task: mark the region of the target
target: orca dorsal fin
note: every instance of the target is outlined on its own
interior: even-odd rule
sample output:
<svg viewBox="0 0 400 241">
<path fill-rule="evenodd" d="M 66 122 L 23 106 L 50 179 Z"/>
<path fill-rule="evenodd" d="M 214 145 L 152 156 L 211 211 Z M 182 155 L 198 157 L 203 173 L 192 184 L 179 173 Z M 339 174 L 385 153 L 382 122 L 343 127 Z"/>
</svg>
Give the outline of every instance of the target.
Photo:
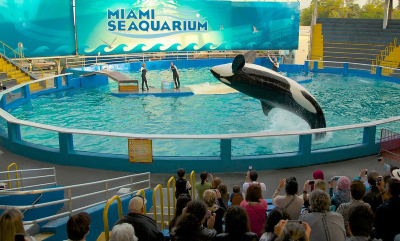
<svg viewBox="0 0 400 241">
<path fill-rule="evenodd" d="M 256 57 L 256 52 L 254 51 L 250 51 L 244 54 L 245 62 L 246 63 L 254 64 Z"/>
<path fill-rule="evenodd" d="M 235 75 L 239 69 L 240 70 L 244 67 L 245 63 L 245 59 L 243 55 L 239 54 L 241 55 L 237 55 L 234 60 L 232 64 L 232 71 Z"/>
<path fill-rule="evenodd" d="M 269 113 L 274 107 L 271 106 L 267 103 L 263 101 L 261 101 L 261 103 L 262 109 L 266 117 L 267 116 L 268 116 Z"/>
</svg>

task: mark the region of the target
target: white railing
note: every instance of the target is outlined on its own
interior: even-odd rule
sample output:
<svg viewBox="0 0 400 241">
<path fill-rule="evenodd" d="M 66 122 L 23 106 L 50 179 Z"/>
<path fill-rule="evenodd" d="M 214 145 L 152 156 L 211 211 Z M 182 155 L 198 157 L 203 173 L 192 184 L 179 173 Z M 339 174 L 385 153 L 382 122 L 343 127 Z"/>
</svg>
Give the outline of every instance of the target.
<svg viewBox="0 0 400 241">
<path fill-rule="evenodd" d="M 20 191 L 24 191 L 28 189 L 32 189 L 40 187 L 53 186 L 57 186 L 56 171 L 54 167 L 50 168 L 30 169 L 20 170 L 4 171 L 0 172 L 0 176 L 6 175 L 10 176 L 16 176 L 17 173 L 19 178 L 12 178 L 14 179 L 9 178 L 1 180 L 0 179 L 0 183 L 9 183 L 9 188 L 7 188 L 7 191 L 13 191 L 17 190 Z M 10 188 L 12 182 L 18 183 L 17 188 Z M 43 178 L 44 179 L 50 179 L 55 180 L 50 182 L 44 182 Z M 43 174 L 33 176 L 32 174 L 36 174 L 41 173 Z M 27 185 L 28 182 L 34 182 L 30 185 Z M 41 172 L 46 172 L 49 174 L 44 174 Z"/>
<path fill-rule="evenodd" d="M 39 208 L 46 207 L 58 204 L 68 204 L 68 211 L 67 211 L 50 216 L 34 220 L 24 221 L 24 225 L 34 224 L 67 216 L 73 213 L 82 211 L 91 207 L 106 203 L 116 192 L 122 188 L 130 188 L 130 192 L 125 192 L 121 194 L 117 194 L 121 197 L 132 195 L 141 189 L 150 189 L 150 172 L 136 174 L 115 178 L 99 181 L 69 186 L 43 189 L 38 189 L 30 191 L 12 191 L 8 190 L 0 191 L 0 195 L 20 196 L 34 194 L 42 194 L 60 191 L 64 191 L 64 199 L 38 204 L 20 206 L 0 205 L 0 209 L 15 208 L 21 210 L 31 210 Z M 93 198 L 94 195 L 104 194 L 105 196 L 104 200 L 73 209 L 73 203 L 84 198 Z M 86 192 L 89 190 L 100 184 L 105 185 L 103 190 L 91 192 Z M 73 196 L 71 191 L 77 191 L 75 190 L 80 189 L 87 194 Z M 147 179 L 136 181 L 133 179 L 144 176 Z M 125 180 L 124 184 L 120 185 L 119 183 L 121 180 Z M 133 187 L 137 185 L 141 185 L 141 187 L 137 189 Z M 112 186 L 113 184 L 117 186 Z"/>
</svg>

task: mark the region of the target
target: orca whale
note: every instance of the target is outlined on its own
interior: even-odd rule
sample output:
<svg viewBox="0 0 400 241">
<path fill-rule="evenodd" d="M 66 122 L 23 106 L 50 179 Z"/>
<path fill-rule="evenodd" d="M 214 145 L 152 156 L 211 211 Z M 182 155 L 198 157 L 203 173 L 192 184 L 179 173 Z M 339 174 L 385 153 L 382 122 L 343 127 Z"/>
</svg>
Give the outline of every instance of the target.
<svg viewBox="0 0 400 241">
<path fill-rule="evenodd" d="M 267 117 L 272 108 L 280 108 L 286 110 L 295 114 L 307 122 L 312 129 L 325 128 L 326 124 L 325 118 L 322 110 L 316 99 L 302 86 L 296 82 L 267 68 L 254 64 L 256 52 L 252 51 L 243 55 L 236 56 L 232 64 L 225 64 L 212 67 L 210 70 L 214 77 L 223 83 L 240 92 L 257 99 L 261 102 L 263 112 Z M 326 135 L 324 133 L 318 133 L 316 136 L 318 139 Z"/>
</svg>

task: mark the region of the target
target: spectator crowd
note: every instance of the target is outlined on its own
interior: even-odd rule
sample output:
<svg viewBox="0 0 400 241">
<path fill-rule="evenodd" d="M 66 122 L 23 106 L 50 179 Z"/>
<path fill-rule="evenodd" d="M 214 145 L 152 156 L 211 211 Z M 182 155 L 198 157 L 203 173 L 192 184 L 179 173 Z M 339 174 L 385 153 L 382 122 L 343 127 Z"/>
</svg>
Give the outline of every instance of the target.
<svg viewBox="0 0 400 241">
<path fill-rule="evenodd" d="M 227 185 L 219 178 L 204 171 L 200 173 L 200 182 L 195 183 L 196 198 L 190 196 L 192 186 L 185 178 L 185 170 L 181 169 L 177 170 L 176 189 L 176 207 L 174 216 L 169 223 L 169 238 L 174 241 L 188 240 L 203 241 L 213 240 L 276 241 L 380 241 L 392 241 L 400 240 L 400 223 L 397 219 L 400 215 L 400 169 L 384 163 L 383 158 L 381 162 L 386 171 L 380 175 L 377 171 L 363 169 L 357 177 L 335 176 L 326 179 L 322 170 L 315 171 L 310 179 L 305 182 L 302 191 L 295 177 L 280 178 L 277 188 L 269 193 L 264 182 L 259 182 L 257 170 L 249 170 L 242 186 L 234 185 L 230 195 Z M 110 241 L 128 241 L 165 240 L 164 234 L 158 228 L 155 220 L 144 214 L 147 200 L 141 196 L 134 196 L 129 203 L 129 212 L 115 223 L 112 229 Z M 10 209 L 3 212 L 0 218 L 0 241 L 14 241 L 17 234 L 23 236 L 25 240 L 35 240 L 27 235 L 22 224 L 23 215 L 19 210 Z M 67 226 L 68 240 L 85 240 L 85 236 L 89 233 L 91 219 L 87 213 L 78 213 L 70 217 Z"/>
</svg>

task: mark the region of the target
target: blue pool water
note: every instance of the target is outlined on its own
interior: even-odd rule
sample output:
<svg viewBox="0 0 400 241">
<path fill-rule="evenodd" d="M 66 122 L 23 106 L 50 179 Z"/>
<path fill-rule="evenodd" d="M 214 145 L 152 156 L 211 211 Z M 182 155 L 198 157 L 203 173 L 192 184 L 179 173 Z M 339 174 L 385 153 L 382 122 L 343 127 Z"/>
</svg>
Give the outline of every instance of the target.
<svg viewBox="0 0 400 241">
<path fill-rule="evenodd" d="M 292 113 L 279 109 L 273 109 L 268 117 L 263 114 L 259 101 L 240 93 L 209 95 L 197 95 L 186 97 L 157 97 L 151 96 L 136 98 L 120 98 L 112 96 L 110 92 L 118 88 L 116 82 L 110 81 L 108 86 L 86 89 L 79 89 L 40 96 L 14 110 L 11 114 L 20 119 L 62 127 L 106 131 L 148 134 L 218 134 L 309 129 L 307 123 Z M 319 102 L 324 112 L 328 127 L 368 122 L 399 115 L 400 99 L 399 93 L 400 85 L 363 77 L 328 74 L 310 74 L 312 82 L 303 85 Z M 154 154 L 158 156 L 219 156 L 219 140 L 155 140 L 153 144 Z M 232 140 L 233 155 L 255 155 L 296 151 L 298 147 L 298 136 L 255 138 Z M 127 139 L 120 138 L 74 135 L 75 150 L 117 154 L 127 154 Z M 221 85 L 211 74 L 208 67 L 180 69 L 181 86 L 217 88 Z M 313 141 L 313 149 L 318 149 L 348 144 L 360 143 L 362 138 L 361 129 L 329 133 L 321 140 Z M 21 130 L 23 139 L 38 144 L 51 147 L 58 147 L 58 140 L 55 133 L 22 126 Z M 170 78 L 169 71 L 149 71 L 148 75 L 149 85 L 159 87 L 160 81 Z M 134 79 L 140 79 L 140 72 L 124 72 Z"/>
</svg>

